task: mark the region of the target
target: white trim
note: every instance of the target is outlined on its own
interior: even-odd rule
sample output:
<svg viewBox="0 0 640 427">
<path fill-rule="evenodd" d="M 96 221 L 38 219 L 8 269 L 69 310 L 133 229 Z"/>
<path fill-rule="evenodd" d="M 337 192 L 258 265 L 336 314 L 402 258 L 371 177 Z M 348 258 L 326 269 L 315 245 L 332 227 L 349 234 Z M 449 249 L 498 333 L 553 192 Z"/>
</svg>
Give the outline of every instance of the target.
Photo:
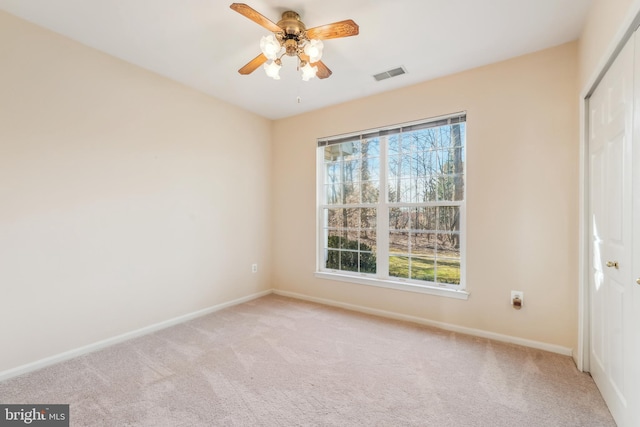
<svg viewBox="0 0 640 427">
<path fill-rule="evenodd" d="M 272 293 L 271 289 L 260 292 L 224 303 L 219 304 L 200 310 L 173 318 L 113 337 L 61 353 L 4 371 L 0 372 L 0 381 L 4 380 L 37 370 L 108 347 L 131 339 L 152 333 L 214 312 L 262 297 Z"/>
<path fill-rule="evenodd" d="M 636 326 L 640 318 L 639 310 L 640 306 L 640 263 L 640 170 L 632 165 L 640 165 L 640 74 L 637 69 L 640 65 L 640 32 L 636 31 L 635 36 L 635 42 L 634 99 L 633 103 L 634 109 L 631 169 L 631 222 L 630 226 L 632 234 L 631 258 L 631 269 L 629 278 L 632 282 L 631 289 L 632 306 L 635 313 L 632 320 L 636 325 L 632 327 L 631 354 L 634 361 L 640 358 L 640 331 Z M 633 366 L 629 373 L 633 376 L 630 399 L 633 403 L 640 401 L 640 387 L 638 383 L 640 371 L 637 367 L 637 363 L 632 363 Z M 632 414 L 629 425 L 640 425 L 640 411 L 637 406 L 630 405 Z"/>
<path fill-rule="evenodd" d="M 578 345 L 574 355 L 574 359 L 579 370 L 589 372 L 589 341 L 590 329 L 588 280 L 588 270 L 589 262 L 586 247 L 588 243 L 588 213 L 586 209 L 589 202 L 588 189 L 586 185 L 588 169 L 585 165 L 588 159 L 588 134 L 587 130 L 588 122 L 588 99 L 602 77 L 629 36 L 631 30 L 640 15 L 640 0 L 633 0 L 628 12 L 590 77 L 581 91 L 579 100 L 580 116 L 580 160 L 579 206 L 580 210 L 579 219 L 579 246 L 578 250 L 579 256 L 578 274 L 579 280 L 578 286 L 579 290 L 578 301 Z"/>
<path fill-rule="evenodd" d="M 578 369 L 583 372 L 589 372 L 590 368 L 589 355 L 590 339 L 589 309 L 590 305 L 588 280 L 589 274 L 588 270 L 589 264 L 587 247 L 589 239 L 588 223 L 588 181 L 587 146 L 585 142 L 588 135 L 588 99 L 583 99 L 580 103 L 580 115 L 581 119 L 580 134 L 580 141 L 584 141 L 579 146 L 579 221 L 578 252 L 579 260 L 578 281 L 578 342 L 573 357 Z"/>
<path fill-rule="evenodd" d="M 392 319 L 406 321 L 434 327 L 445 330 L 479 337 L 507 343 L 519 345 L 560 354 L 566 356 L 572 356 L 572 349 L 567 347 L 511 336 L 491 332 L 473 328 L 469 328 L 451 324 L 393 312 L 365 307 L 322 298 L 314 297 L 287 291 L 283 291 L 275 289 L 272 292 L 277 295 L 313 302 L 345 309 Z"/>
<path fill-rule="evenodd" d="M 470 294 L 466 291 L 462 289 L 456 289 L 403 282 L 379 279 L 374 277 L 360 276 L 327 272 L 317 272 L 313 275 L 318 278 L 343 282 L 394 289 L 398 290 L 428 294 L 458 299 L 467 300 Z"/>
</svg>

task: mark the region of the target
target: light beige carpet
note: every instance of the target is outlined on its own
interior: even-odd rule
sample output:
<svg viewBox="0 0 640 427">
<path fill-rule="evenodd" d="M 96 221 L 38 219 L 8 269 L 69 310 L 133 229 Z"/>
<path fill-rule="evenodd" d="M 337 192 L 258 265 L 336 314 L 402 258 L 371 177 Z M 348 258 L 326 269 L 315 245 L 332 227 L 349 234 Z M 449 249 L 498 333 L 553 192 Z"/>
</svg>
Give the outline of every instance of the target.
<svg viewBox="0 0 640 427">
<path fill-rule="evenodd" d="M 69 403 L 71 426 L 495 426 L 611 426 L 615 425 L 590 376 L 577 371 L 570 357 L 425 327 L 271 295 L 50 367 L 0 383 L 0 403 Z"/>
</svg>

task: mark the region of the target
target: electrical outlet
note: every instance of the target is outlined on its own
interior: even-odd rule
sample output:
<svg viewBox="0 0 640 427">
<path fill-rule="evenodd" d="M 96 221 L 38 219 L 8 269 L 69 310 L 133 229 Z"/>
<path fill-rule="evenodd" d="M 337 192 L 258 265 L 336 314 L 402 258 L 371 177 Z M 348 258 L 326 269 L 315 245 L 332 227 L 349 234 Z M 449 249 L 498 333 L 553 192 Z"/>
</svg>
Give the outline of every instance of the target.
<svg viewBox="0 0 640 427">
<path fill-rule="evenodd" d="M 258 264 L 252 264 L 251 270 L 252 268 L 252 273 L 257 273 L 258 269 Z"/>
<path fill-rule="evenodd" d="M 512 289 L 511 294 L 510 304 L 516 308 L 521 308 L 523 305 L 524 296 L 522 291 L 513 291 Z"/>
</svg>

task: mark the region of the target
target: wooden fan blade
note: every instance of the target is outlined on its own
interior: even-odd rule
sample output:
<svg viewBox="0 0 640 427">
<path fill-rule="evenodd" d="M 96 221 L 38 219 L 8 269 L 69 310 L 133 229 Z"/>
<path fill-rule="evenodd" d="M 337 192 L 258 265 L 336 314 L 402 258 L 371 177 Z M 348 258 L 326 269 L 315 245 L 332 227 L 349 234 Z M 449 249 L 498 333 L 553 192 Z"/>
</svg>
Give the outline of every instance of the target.
<svg viewBox="0 0 640 427">
<path fill-rule="evenodd" d="M 307 30 L 306 34 L 309 39 L 318 39 L 322 40 L 345 37 L 354 36 L 359 34 L 359 26 L 352 20 L 346 20 L 313 28 Z"/>
<path fill-rule="evenodd" d="M 231 9 L 237 12 L 260 25 L 272 32 L 279 32 L 284 31 L 280 27 L 270 20 L 249 6 L 243 3 L 234 3 L 230 5 Z"/>
<path fill-rule="evenodd" d="M 319 79 L 323 79 L 327 78 L 331 76 L 332 72 L 322 61 L 319 61 L 310 65 L 314 66 L 318 66 L 318 70 L 316 75 Z"/>
<path fill-rule="evenodd" d="M 261 53 L 237 71 L 243 75 L 247 75 L 251 73 L 257 69 L 260 65 L 264 64 L 267 60 L 266 56 Z"/>
</svg>

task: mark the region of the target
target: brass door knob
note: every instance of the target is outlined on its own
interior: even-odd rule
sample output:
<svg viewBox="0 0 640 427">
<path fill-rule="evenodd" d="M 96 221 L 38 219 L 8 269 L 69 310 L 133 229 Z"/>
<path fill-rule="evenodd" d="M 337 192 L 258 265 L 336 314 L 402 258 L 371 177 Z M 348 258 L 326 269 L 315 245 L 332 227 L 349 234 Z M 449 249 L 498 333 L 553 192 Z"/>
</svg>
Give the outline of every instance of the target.
<svg viewBox="0 0 640 427">
<path fill-rule="evenodd" d="M 636 281 L 637 284 L 640 285 L 640 279 L 639 277 Z"/>
<path fill-rule="evenodd" d="M 616 268 L 616 270 L 619 266 L 618 262 L 616 261 L 608 261 L 606 264 L 607 267 L 612 268 Z"/>
</svg>

